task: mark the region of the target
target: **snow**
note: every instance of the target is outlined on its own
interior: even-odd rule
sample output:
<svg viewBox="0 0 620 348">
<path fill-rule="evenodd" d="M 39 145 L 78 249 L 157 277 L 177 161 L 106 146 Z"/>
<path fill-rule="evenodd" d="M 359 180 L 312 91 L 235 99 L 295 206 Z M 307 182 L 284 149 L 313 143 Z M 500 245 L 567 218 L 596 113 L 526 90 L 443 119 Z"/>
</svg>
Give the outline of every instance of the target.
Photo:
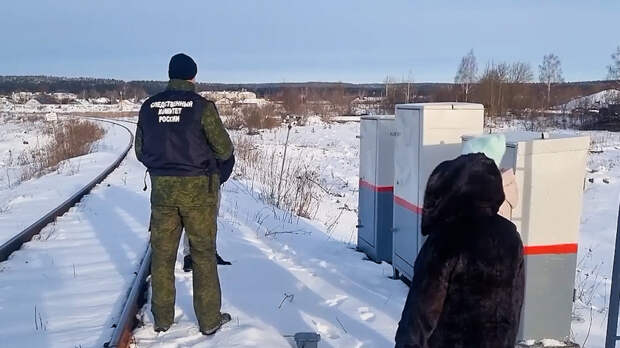
<svg viewBox="0 0 620 348">
<path fill-rule="evenodd" d="M 270 103 L 270 102 L 263 98 L 258 98 L 254 92 L 244 91 L 203 91 L 198 93 L 209 100 L 212 100 L 218 106 L 231 106 L 235 104 L 264 106 Z"/>
<path fill-rule="evenodd" d="M 522 342 L 522 345 L 528 346 L 547 347 L 554 347 L 552 348 L 561 347 L 566 347 L 567 345 L 566 343 L 558 341 L 559 340 L 549 339 L 543 339 L 541 340 L 529 340 Z"/>
<path fill-rule="evenodd" d="M 579 247 L 577 277 L 576 281 L 577 299 L 574 309 L 576 320 L 573 321 L 573 329 L 577 343 L 582 344 L 586 342 L 588 347 L 602 347 L 604 343 L 607 323 L 607 313 L 609 301 L 610 280 L 613 260 L 618 210 L 620 203 L 620 150 L 611 148 L 600 154 L 591 154 L 587 167 L 603 169 L 595 173 L 588 174 L 587 177 L 594 179 L 594 184 L 587 181 L 586 191 L 584 197 L 581 233 Z M 609 184 L 604 182 L 603 178 L 612 178 Z"/>
<path fill-rule="evenodd" d="M 60 113 L 69 113 L 108 112 L 112 113 L 117 112 L 126 112 L 128 111 L 137 112 L 141 105 L 139 102 L 133 102 L 129 100 L 124 100 L 120 103 L 111 104 L 109 98 L 103 97 L 91 100 L 73 98 L 74 95 L 70 94 L 57 93 L 49 96 L 55 97 L 57 101 L 68 100 L 72 103 L 64 104 L 43 104 L 33 98 L 40 94 L 26 92 L 12 93 L 11 98 L 13 102 L 11 102 L 6 98 L 0 100 L 0 113 L 5 112 L 28 114 L 36 114 L 53 112 Z"/>
<path fill-rule="evenodd" d="M 37 108 L 42 105 L 40 102 L 35 99 L 31 99 L 25 103 L 25 107 L 32 108 Z"/>
<path fill-rule="evenodd" d="M 149 214 L 148 203 L 148 193 L 142 191 L 143 170 L 131 151 L 129 157 L 111 176 L 98 186 L 74 208 L 43 230 L 41 235 L 11 255 L 8 261 L 0 263 L 0 335 L 2 339 L 1 347 L 101 347 L 111 336 L 112 326 L 120 312 L 125 297 L 148 241 L 147 227 Z M 127 144 L 128 136 L 127 131 L 110 129 L 101 147 L 111 151 Z M 68 186 L 67 192 L 74 186 L 73 177 L 65 177 L 48 182 L 52 186 Z M 20 207 L 21 214 L 28 214 L 29 207 Z M 84 164 L 89 163 L 87 159 L 82 159 Z"/>
<path fill-rule="evenodd" d="M 552 339 L 545 339 L 541 340 L 543 347 L 561 347 L 566 346 L 566 344 L 562 342 Z"/>
<path fill-rule="evenodd" d="M 565 104 L 561 105 L 560 108 L 570 110 L 580 107 L 588 108 L 595 107 L 601 107 L 606 105 L 611 102 L 620 98 L 620 90 L 612 89 L 608 89 L 596 93 L 574 99 Z"/>
<path fill-rule="evenodd" d="M 63 161 L 59 166 L 58 170 L 38 178 L 34 178 L 16 185 L 14 180 L 12 187 L 0 186 L 0 233 L 0 244 L 2 244 L 17 234 L 78 191 L 97 176 L 113 162 L 117 159 L 129 142 L 129 135 L 126 130 L 103 122 L 102 126 L 107 130 L 105 138 L 95 145 L 95 152 Z M 8 180 L 0 182 L 8 184 Z"/>
<path fill-rule="evenodd" d="M 319 205 L 313 218 L 325 227 L 329 236 L 337 240 L 354 244 L 357 240 L 357 217 L 359 170 L 359 123 L 325 124 L 315 119 L 311 119 L 306 126 L 295 126 L 290 133 L 287 157 L 293 162 L 302 162 L 308 166 L 308 170 L 313 170 L 319 174 L 321 186 L 331 194 L 326 193 L 323 189 L 318 189 L 316 194 L 319 198 Z M 283 145 L 286 139 L 287 132 L 286 127 L 281 127 L 271 131 L 262 132 L 259 136 L 249 137 L 257 148 L 268 152 L 276 150 L 276 157 L 279 161 L 283 154 Z M 236 137 L 244 136 L 242 131 L 234 131 L 231 136 Z"/>
<path fill-rule="evenodd" d="M 286 222 L 286 213 L 272 208 L 254 197 L 248 191 L 248 187 L 237 181 L 232 181 L 224 186 L 218 234 L 218 252 L 232 262 L 233 266 L 220 266 L 219 270 L 223 299 L 223 310 L 231 313 L 234 320 L 212 339 L 201 336 L 198 331 L 191 298 L 191 275 L 182 271 L 182 254 L 178 255 L 176 270 L 177 303 L 175 323 L 170 332 L 154 335 L 149 305 L 145 306 L 143 314 L 147 325 L 135 331 L 136 347 L 176 347 L 180 345 L 208 347 L 289 347 L 281 336 L 302 332 L 317 332 L 322 336 L 320 347 L 393 347 L 393 338 L 408 289 L 402 282 L 388 279 L 392 272 L 391 266 L 363 260 L 364 256 L 344 243 L 329 238 L 322 224 L 303 219 L 296 223 Z M 229 343 L 254 331 L 262 331 L 261 335 L 236 345 Z"/>
<path fill-rule="evenodd" d="M 0 130 L 0 192 L 8 189 L 15 185 L 19 180 L 23 168 L 19 160 L 22 155 L 47 143 L 48 141 L 48 136 L 44 134 L 44 126 L 42 119 L 34 117 L 21 117 L 19 118 L 0 113 L 0 123 L 2 123 Z"/>
</svg>

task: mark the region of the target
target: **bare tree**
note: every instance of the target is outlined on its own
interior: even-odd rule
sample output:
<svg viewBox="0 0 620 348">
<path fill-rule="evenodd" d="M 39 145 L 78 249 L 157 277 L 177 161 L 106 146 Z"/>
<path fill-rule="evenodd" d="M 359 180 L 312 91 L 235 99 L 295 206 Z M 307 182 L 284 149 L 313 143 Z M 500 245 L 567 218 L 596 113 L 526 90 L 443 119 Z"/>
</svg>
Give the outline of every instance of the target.
<svg viewBox="0 0 620 348">
<path fill-rule="evenodd" d="M 383 100 L 382 104 L 383 111 L 389 113 L 393 113 L 395 109 L 395 105 L 398 104 L 408 103 L 414 92 L 411 83 L 413 81 L 405 81 L 404 77 L 400 83 L 394 78 L 389 76 L 385 78 L 386 94 Z"/>
<path fill-rule="evenodd" d="M 414 91 L 412 85 L 414 81 L 412 73 L 412 70 L 409 70 L 408 76 L 406 81 L 407 85 L 406 96 L 406 103 L 409 103 L 414 95 Z"/>
<path fill-rule="evenodd" d="M 386 99 L 390 92 L 390 86 L 396 82 L 396 78 L 387 75 L 384 81 L 385 87 L 385 98 L 386 96 Z"/>
<path fill-rule="evenodd" d="M 530 63 L 520 62 L 516 62 L 511 65 L 510 70 L 510 83 L 531 83 L 534 79 L 534 74 L 531 67 Z"/>
<path fill-rule="evenodd" d="M 608 72 L 607 79 L 612 80 L 616 80 L 617 84 L 620 85 L 620 46 L 618 46 L 616 50 L 616 52 L 611 55 L 612 60 L 611 64 L 607 66 Z"/>
<path fill-rule="evenodd" d="M 477 72 L 478 68 L 476 58 L 472 49 L 463 57 L 457 71 L 455 78 L 455 83 L 460 84 L 462 88 L 465 95 L 465 100 L 467 103 L 470 93 L 471 85 L 475 83 L 477 78 Z"/>
<path fill-rule="evenodd" d="M 478 87 L 476 90 L 476 96 L 485 106 L 488 116 L 501 116 L 505 109 L 506 86 L 509 81 L 510 75 L 510 65 L 506 63 L 502 63 L 496 64 L 491 62 L 487 64 L 478 83 Z"/>
<path fill-rule="evenodd" d="M 298 115 L 304 113 L 304 96 L 303 92 L 300 88 L 292 87 L 284 87 L 282 90 L 282 94 L 280 98 L 282 105 L 286 112 L 291 114 Z"/>
<path fill-rule="evenodd" d="M 330 103 L 333 110 L 336 114 L 340 115 L 351 114 L 352 112 L 351 108 L 351 104 L 355 96 L 348 94 L 344 85 L 340 83 L 330 88 L 326 92 L 324 98 L 326 100 Z"/>
<path fill-rule="evenodd" d="M 539 67 L 539 78 L 540 82 L 545 84 L 547 89 L 547 106 L 550 106 L 551 86 L 554 83 L 559 83 L 564 81 L 562 74 L 561 63 L 559 57 L 551 53 L 552 54 L 545 55 L 542 63 Z"/>
<path fill-rule="evenodd" d="M 529 63 L 521 62 L 516 62 L 510 65 L 509 87 L 507 88 L 506 97 L 507 106 L 513 114 L 523 114 L 524 110 L 532 107 L 532 103 L 533 99 L 531 97 L 532 86 L 530 84 L 534 79 L 534 74 L 531 66 Z"/>
</svg>

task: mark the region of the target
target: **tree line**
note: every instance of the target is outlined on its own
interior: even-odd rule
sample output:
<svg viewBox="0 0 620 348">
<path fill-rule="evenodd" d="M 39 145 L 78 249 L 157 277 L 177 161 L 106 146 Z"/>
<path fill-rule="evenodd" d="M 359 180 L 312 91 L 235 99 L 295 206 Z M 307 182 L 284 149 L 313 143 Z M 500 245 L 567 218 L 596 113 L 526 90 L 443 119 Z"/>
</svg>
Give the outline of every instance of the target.
<svg viewBox="0 0 620 348">
<path fill-rule="evenodd" d="M 561 61 L 559 57 L 552 53 L 544 55 L 541 63 L 538 67 L 538 75 L 536 80 L 534 69 L 528 62 L 490 62 L 486 64 L 483 70 L 479 73 L 476 58 L 472 49 L 462 58 L 453 81 L 457 87 L 454 100 L 478 102 L 484 104 L 488 114 L 494 116 L 509 113 L 518 115 L 529 114 L 538 111 L 543 111 L 551 107 L 563 104 L 574 98 L 612 88 L 620 88 L 620 45 L 615 52 L 611 55 L 612 63 L 607 66 L 607 81 L 587 83 L 564 83 Z"/>
</svg>

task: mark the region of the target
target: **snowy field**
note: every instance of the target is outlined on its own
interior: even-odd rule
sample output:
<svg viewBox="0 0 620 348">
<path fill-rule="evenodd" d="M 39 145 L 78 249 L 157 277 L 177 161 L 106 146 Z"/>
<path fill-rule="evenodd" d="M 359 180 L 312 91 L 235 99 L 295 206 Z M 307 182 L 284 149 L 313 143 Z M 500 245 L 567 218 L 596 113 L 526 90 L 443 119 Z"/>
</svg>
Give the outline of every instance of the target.
<svg viewBox="0 0 620 348">
<path fill-rule="evenodd" d="M 44 132 L 45 122 L 43 117 L 31 115 L 25 116 L 18 116 L 14 114 L 0 112 L 0 123 L 2 125 L 0 129 L 0 168 L 2 168 L 2 173 L 0 173 L 0 190 L 6 190 L 16 186 L 20 180 L 22 169 L 20 162 L 20 157 L 33 149 L 45 145 L 49 140 L 49 136 Z"/>
<path fill-rule="evenodd" d="M 35 117 L 33 122 L 27 117 L 22 120 L 6 120 L 0 131 L 0 154 L 3 164 L 0 179 L 0 244 L 5 242 L 77 192 L 117 159 L 129 142 L 130 138 L 129 134 L 126 130 L 108 123 L 99 123 L 106 131 L 106 137 L 94 144 L 92 153 L 66 160 L 60 163 L 57 168 L 50 173 L 41 177 L 20 181 L 21 172 L 25 169 L 19 157 L 26 156 L 34 148 L 40 148 L 48 141 L 49 136 L 42 133 L 45 121 Z"/>
<path fill-rule="evenodd" d="M 218 232 L 218 252 L 234 265 L 219 267 L 223 297 L 223 310 L 232 313 L 233 321 L 211 338 L 199 334 L 192 305 L 191 274 L 181 270 L 182 258 L 179 253 L 176 273 L 177 298 L 175 324 L 167 333 L 154 334 L 148 303 L 141 311 L 144 326 L 135 331 L 134 347 L 291 347 L 290 335 L 303 331 L 320 332 L 322 340 L 318 347 L 393 347 L 393 339 L 408 289 L 405 283 L 387 278 L 393 273 L 390 265 L 370 262 L 353 249 L 356 244 L 359 123 L 325 125 L 316 121 L 306 126 L 292 128 L 286 157 L 304 162 L 318 173 L 317 204 L 310 218 L 290 219 L 290 215 L 262 201 L 251 180 L 239 176 L 224 185 Z M 87 198 L 44 232 L 41 238 L 28 244 L 0 266 L 0 335 L 13 346 L 78 347 L 99 346 L 109 338 L 111 324 L 120 310 L 121 303 L 147 242 L 148 192 L 142 192 L 143 169 L 131 152 L 120 168 Z M 573 327 L 574 341 L 587 347 L 603 347 L 613 250 L 620 192 L 620 135 L 611 133 L 593 132 L 594 148 L 603 152 L 590 155 L 588 162 L 588 180 L 585 192 L 576 286 L 577 290 Z M 287 130 L 283 127 L 251 137 L 258 148 L 282 154 Z M 117 147 L 125 144 L 119 137 Z"/>
<path fill-rule="evenodd" d="M 325 124 L 312 118 L 307 126 L 294 126 L 289 135 L 289 145 L 287 151 L 287 160 L 295 164 L 301 163 L 309 171 L 317 173 L 318 179 L 314 187 L 318 203 L 314 208 L 310 217 L 317 222 L 323 225 L 329 237 L 352 245 L 356 243 L 357 237 L 357 216 L 359 173 L 359 122 Z M 287 130 L 285 126 L 268 131 L 264 131 L 255 136 L 247 136 L 241 131 L 232 132 L 232 137 L 244 137 L 250 141 L 259 149 L 268 154 L 274 153 L 277 160 L 276 164 L 279 168 L 284 149 L 287 134 Z M 241 178 L 248 186 L 253 185 L 245 178 Z"/>
<path fill-rule="evenodd" d="M 39 236 L 11 255 L 8 260 L 0 264 L 0 347 L 100 347 L 109 339 L 112 332 L 111 324 L 116 321 L 148 241 L 148 193 L 142 191 L 144 170 L 131 151 L 128 157 L 115 172 L 73 208 L 54 223 L 46 227 Z M 98 172 L 114 160 L 129 141 L 129 134 L 123 129 L 109 128 L 105 138 L 100 142 L 97 153 L 110 153 L 105 157 L 75 158 L 82 161 L 80 173 L 70 176 L 54 173 L 32 181 L 32 185 L 40 185 L 39 192 L 25 190 L 31 183 L 25 182 L 15 188 L 31 200 L 38 199 L 41 194 L 49 195 L 48 200 L 58 203 L 64 199 L 60 194 L 71 193 L 74 188 L 92 179 L 84 177 L 91 172 L 89 167 L 98 167 Z M 38 216 L 32 212 L 32 205 L 15 205 L 8 212 L 15 216 Z M 59 190 L 51 193 L 45 190 Z"/>
</svg>

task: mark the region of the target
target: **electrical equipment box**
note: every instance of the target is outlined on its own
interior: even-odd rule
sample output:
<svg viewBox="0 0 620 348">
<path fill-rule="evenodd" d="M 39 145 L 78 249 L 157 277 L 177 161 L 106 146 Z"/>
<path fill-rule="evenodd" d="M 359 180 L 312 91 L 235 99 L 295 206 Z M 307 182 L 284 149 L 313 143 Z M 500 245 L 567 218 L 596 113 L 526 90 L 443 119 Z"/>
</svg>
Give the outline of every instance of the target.
<svg viewBox="0 0 620 348">
<path fill-rule="evenodd" d="M 590 142 L 589 137 L 579 136 L 550 136 L 545 133 L 523 132 L 510 132 L 506 134 L 506 151 L 500 166 L 502 170 L 513 169 L 515 173 L 520 203 L 512 209 L 509 217 L 520 232 L 524 247 L 526 282 L 525 297 L 518 340 L 541 339 L 549 338 L 563 341 L 569 338 L 570 331 L 579 234 L 587 155 Z M 462 139 L 465 143 L 470 137 L 466 136 Z"/>
<path fill-rule="evenodd" d="M 413 274 L 413 266 L 423 241 L 420 231 L 422 207 L 427 180 L 434 168 L 443 161 L 453 159 L 460 155 L 462 136 L 469 134 L 474 135 L 483 134 L 484 114 L 484 105 L 469 103 L 424 103 L 420 104 L 400 104 L 396 106 L 396 132 L 394 156 L 395 181 L 394 188 L 393 241 L 393 260 L 394 276 L 403 276 L 411 281 Z"/>
<path fill-rule="evenodd" d="M 357 249 L 367 254 L 368 258 L 376 262 L 392 262 L 392 229 L 393 207 L 394 157 L 394 128 L 395 118 L 392 114 L 388 116 L 366 116 L 361 118 L 360 131 L 360 166 L 358 220 L 358 236 Z"/>
</svg>

